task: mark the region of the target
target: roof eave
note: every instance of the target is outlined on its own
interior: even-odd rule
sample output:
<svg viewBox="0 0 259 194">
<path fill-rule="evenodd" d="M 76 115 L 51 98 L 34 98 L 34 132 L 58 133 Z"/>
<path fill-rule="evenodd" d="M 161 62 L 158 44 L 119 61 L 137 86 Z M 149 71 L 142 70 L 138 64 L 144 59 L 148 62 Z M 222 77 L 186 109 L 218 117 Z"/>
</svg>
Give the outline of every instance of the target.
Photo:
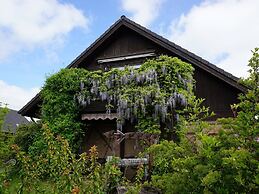
<svg viewBox="0 0 259 194">
<path fill-rule="evenodd" d="M 40 92 L 38 93 L 24 106 L 18 111 L 18 114 L 21 114 L 23 116 L 28 116 L 27 113 L 33 106 L 38 105 L 36 104 L 40 102 Z"/>
</svg>

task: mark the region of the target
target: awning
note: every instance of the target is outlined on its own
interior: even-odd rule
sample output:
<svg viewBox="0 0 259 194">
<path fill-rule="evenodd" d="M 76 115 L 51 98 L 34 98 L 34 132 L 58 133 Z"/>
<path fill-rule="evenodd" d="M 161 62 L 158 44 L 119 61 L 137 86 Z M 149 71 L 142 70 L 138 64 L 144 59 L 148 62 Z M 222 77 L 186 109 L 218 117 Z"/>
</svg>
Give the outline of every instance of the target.
<svg viewBox="0 0 259 194">
<path fill-rule="evenodd" d="M 111 114 L 103 113 L 97 113 L 93 114 L 83 114 L 81 118 L 83 120 L 103 120 L 107 119 L 112 120 L 117 119 L 117 113 L 109 113 Z"/>
</svg>

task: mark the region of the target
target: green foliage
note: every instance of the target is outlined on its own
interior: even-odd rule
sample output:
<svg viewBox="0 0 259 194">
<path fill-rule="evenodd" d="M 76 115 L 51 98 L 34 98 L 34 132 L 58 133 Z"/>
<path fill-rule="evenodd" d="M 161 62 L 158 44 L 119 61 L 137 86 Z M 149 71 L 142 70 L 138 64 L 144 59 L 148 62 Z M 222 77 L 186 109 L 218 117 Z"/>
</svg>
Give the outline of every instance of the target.
<svg viewBox="0 0 259 194">
<path fill-rule="evenodd" d="M 152 179 L 151 184 L 156 187 L 160 188 L 165 193 L 218 193 L 233 193 L 237 192 L 244 193 L 255 193 L 258 189 L 257 177 L 258 175 L 258 159 L 253 151 L 247 148 L 241 147 L 242 141 L 232 133 L 223 130 L 216 136 L 210 136 L 202 132 L 196 134 L 195 141 L 186 145 L 187 141 L 182 141 L 177 144 L 173 142 L 163 142 L 157 145 L 151 146 L 150 151 L 153 156 L 153 164 L 154 168 L 152 172 Z"/>
<path fill-rule="evenodd" d="M 132 182 L 134 183 L 127 181 L 129 180 L 125 180 L 123 184 L 125 185 L 126 193 L 127 194 L 139 194 L 143 186 L 144 171 L 144 167 L 145 166 L 142 165 L 138 166 L 135 178 L 136 179 Z"/>
<path fill-rule="evenodd" d="M 166 56 L 161 56 L 156 59 L 148 60 L 137 70 L 127 66 L 124 70 L 112 69 L 107 72 L 98 71 L 90 73 L 81 83 L 81 89 L 76 98 L 83 108 L 97 100 L 101 100 L 106 102 L 107 113 L 110 113 L 116 107 L 118 116 L 117 123 L 117 127 L 120 131 L 126 121 L 130 121 L 140 131 L 156 133 L 160 132 L 160 125 L 165 124 L 169 131 L 164 130 L 163 137 L 171 139 L 171 134 L 175 130 L 174 127 L 179 120 L 179 114 L 183 114 L 183 110 L 194 97 L 193 90 L 193 67 L 189 64 L 184 62 L 177 58 L 173 58 Z"/>
<path fill-rule="evenodd" d="M 120 179 L 120 172 L 113 161 L 106 163 L 104 167 L 96 161 L 98 155 L 96 147 L 91 147 L 89 156 L 85 153 L 81 154 L 78 158 L 72 153 L 67 140 L 60 136 L 55 137 L 45 124 L 43 127 L 43 136 L 47 146 L 47 151 L 40 154 L 40 155 L 32 157 L 24 152 L 16 145 L 13 146 L 17 156 L 18 161 L 21 166 L 21 172 L 20 172 L 22 183 L 20 188 L 20 192 L 33 192 L 37 193 L 40 192 L 45 193 L 46 191 L 44 187 L 42 187 L 42 181 L 48 181 L 52 188 L 52 193 L 107 193 L 115 188 Z"/>
<path fill-rule="evenodd" d="M 232 108 L 237 108 L 237 118 L 221 119 L 218 122 L 219 125 L 210 125 L 199 120 L 197 115 L 204 110 L 198 108 L 192 112 L 191 119 L 180 123 L 179 133 L 180 137 L 180 142 L 172 142 L 164 141 L 159 144 L 150 147 L 149 152 L 153 157 L 153 168 L 151 182 L 152 185 L 161 189 L 165 193 L 258 193 L 259 187 L 259 127 L 258 116 L 259 104 L 258 96 L 259 58 L 258 49 L 254 49 L 253 56 L 249 64 L 250 68 L 250 77 L 243 82 L 249 83 L 249 88 L 246 94 L 240 97 L 241 102 Z M 218 129 L 218 134 L 213 136 L 208 134 L 209 130 Z"/>
<path fill-rule="evenodd" d="M 66 138 L 72 146 L 74 151 L 78 149 L 79 145 L 81 144 L 82 130 L 82 125 L 80 115 L 80 110 L 79 106 L 74 99 L 75 94 L 80 90 L 80 84 L 81 80 L 88 76 L 88 71 L 81 69 L 77 69 L 74 68 L 70 69 L 63 69 L 59 72 L 49 77 L 46 81 L 41 94 L 43 100 L 42 111 L 42 119 L 43 123 L 47 123 L 50 128 L 55 134 L 59 134 Z"/>
<path fill-rule="evenodd" d="M 12 155 L 10 151 L 10 146 L 13 142 L 14 138 L 13 134 L 1 132 L 0 130 L 0 147 L 1 145 L 0 150 L 0 167 L 6 162 L 10 159 L 11 155 Z"/>
<path fill-rule="evenodd" d="M 252 51 L 253 55 L 249 62 L 250 71 L 249 69 L 250 76 L 246 79 L 242 81 L 247 84 L 249 89 L 245 95 L 241 95 L 240 98 L 241 102 L 233 107 L 239 111 L 238 114 L 238 120 L 237 118 L 238 123 L 236 123 L 240 128 L 239 133 L 240 133 L 247 136 L 251 139 L 253 139 L 258 138 L 259 134 L 259 48 L 256 48 L 253 52 Z M 254 142 L 249 140 L 248 139 L 249 142 L 254 144 Z"/>
<path fill-rule="evenodd" d="M 138 119 L 138 123 L 135 126 L 135 128 L 139 131 L 145 132 L 146 133 L 159 134 L 161 133 L 160 128 L 160 126 L 157 120 L 151 117 L 146 116 L 142 116 L 141 118 L 141 115 Z"/>
<path fill-rule="evenodd" d="M 44 143 L 44 142 L 39 141 L 42 139 L 42 123 L 40 122 L 36 122 L 38 123 L 31 122 L 31 123 L 24 125 L 19 125 L 19 127 L 17 127 L 15 136 L 14 141 L 14 143 L 18 145 L 21 150 L 22 151 L 31 155 L 36 155 L 45 150 L 46 146 Z"/>
<path fill-rule="evenodd" d="M 96 160 L 97 155 L 94 147 L 89 157 L 82 155 L 78 158 L 72 153 L 68 145 L 72 145 L 73 152 L 75 152 L 81 143 L 83 125 L 80 117 L 81 113 L 86 106 L 96 101 L 102 101 L 106 102 L 107 113 L 113 112 L 116 107 L 119 119 L 117 121 L 118 129 L 121 129 L 126 121 L 130 121 L 138 131 L 143 131 L 149 133 L 162 133 L 160 138 L 169 139 L 176 135 L 176 130 L 184 119 L 180 120 L 182 118 L 195 119 L 199 112 L 207 112 L 207 108 L 199 108 L 202 101 L 196 99 L 193 93 L 193 87 L 194 81 L 192 77 L 194 68 L 192 66 L 178 59 L 165 56 L 160 56 L 159 58 L 146 61 L 138 70 L 127 66 L 124 70 L 112 69 L 108 72 L 98 71 L 89 71 L 81 69 L 64 69 L 50 77 L 46 81 L 41 94 L 43 100 L 42 111 L 42 121 L 48 125 L 48 127 L 41 127 L 41 124 L 36 124 L 20 127 L 15 141 L 21 148 L 16 148 L 18 160 L 21 166 L 22 184 L 21 190 L 28 190 L 40 191 L 40 185 L 42 181 L 50 181 L 55 192 L 66 191 L 75 193 L 84 188 L 90 193 L 104 193 L 115 187 L 119 180 L 119 171 L 115 165 L 108 163 L 103 167 Z M 140 177 L 140 174 L 134 184 L 129 187 L 129 191 L 135 192 L 140 190 L 142 186 Z M 154 172 L 165 170 L 165 166 L 162 168 L 154 168 Z M 140 168 L 138 174 L 144 173 Z M 163 165 L 170 165 L 165 162 Z"/>
<path fill-rule="evenodd" d="M 90 72 L 83 69 L 64 69 L 50 77 L 46 81 L 41 94 L 43 100 L 42 109 L 42 122 L 46 124 L 43 128 L 41 123 L 33 124 L 25 126 L 20 126 L 17 131 L 15 142 L 18 146 L 14 146 L 17 156 L 22 181 L 20 191 L 35 192 L 44 192 L 42 186 L 42 182 L 49 182 L 52 186 L 54 192 L 63 192 L 65 191 L 75 193 L 82 191 L 88 193 L 106 193 L 114 189 L 120 179 L 120 172 L 114 162 L 108 163 L 104 166 L 100 165 L 97 161 L 97 152 L 94 147 L 91 151 L 90 156 L 82 155 L 77 158 L 75 154 L 81 142 L 83 135 L 83 124 L 80 117 L 82 112 L 86 105 L 99 100 L 105 101 L 107 105 L 106 107 L 108 114 L 116 107 L 119 115 L 118 122 L 118 129 L 121 129 L 125 121 L 130 121 L 135 124 L 137 130 L 152 133 L 160 133 L 161 123 L 170 123 L 163 132 L 168 133 L 172 133 L 173 128 L 179 120 L 179 114 L 186 114 L 183 110 L 194 97 L 192 89 L 194 80 L 192 79 L 193 70 L 192 66 L 176 58 L 171 58 L 166 56 L 162 56 L 157 59 L 150 60 L 143 64 L 140 69 L 133 69 L 128 67 L 123 70 L 113 69 L 107 72 L 99 71 L 94 71 Z M 141 189 L 141 181 L 137 180 L 132 189 Z M 72 145 L 72 153 L 69 144 Z"/>
<path fill-rule="evenodd" d="M 185 116 L 184 119 L 185 120 L 189 122 L 197 122 L 202 121 L 206 119 L 215 115 L 214 113 L 209 110 L 209 107 L 205 107 L 205 106 L 201 104 L 204 102 L 204 99 L 200 98 L 196 98 L 196 96 L 191 96 L 190 94 L 189 98 L 190 98 L 188 102 L 188 106 L 182 111 Z"/>
<path fill-rule="evenodd" d="M 87 105 L 98 100 L 106 101 L 107 114 L 117 107 L 118 119 L 117 121 L 118 129 L 122 128 L 125 121 L 131 121 L 136 127 L 140 131 L 160 133 L 160 123 L 166 123 L 168 130 L 162 131 L 166 133 L 163 137 L 171 138 L 172 135 L 166 135 L 173 132 L 173 128 L 179 120 L 179 114 L 183 114 L 181 111 L 193 98 L 193 68 L 190 64 L 183 62 L 179 59 L 166 56 L 160 56 L 159 58 L 146 61 L 138 70 L 128 67 L 123 70 L 113 69 L 107 72 L 101 71 L 89 71 L 82 69 L 64 69 L 57 73 L 49 77 L 46 81 L 41 94 L 43 100 L 42 111 L 42 119 L 44 123 L 47 123 L 50 128 L 55 134 L 59 134 L 66 138 L 72 146 L 75 152 L 81 143 L 83 132 L 83 125 L 81 121 L 80 114 Z"/>
<path fill-rule="evenodd" d="M 0 102 L 0 130 L 2 130 L 2 126 L 6 115 L 8 113 L 8 109 L 5 105 L 5 107 L 2 107 L 2 102 Z"/>
<path fill-rule="evenodd" d="M 258 49 L 255 50 L 249 64 L 250 68 L 250 77 L 242 82 L 249 84 L 248 93 L 240 97 L 241 103 L 232 106 L 238 113 L 235 119 L 221 119 L 214 125 L 203 122 L 204 118 L 211 116 L 208 109 L 202 106 L 203 99 L 196 99 L 193 93 L 193 68 L 179 59 L 162 56 L 157 59 L 147 61 L 138 70 L 128 67 L 124 70 L 113 69 L 107 72 L 97 71 L 90 72 L 80 69 L 66 69 L 48 78 L 42 92 L 43 102 L 42 112 L 43 120 L 49 127 L 36 125 L 22 127 L 18 131 L 18 135 L 15 141 L 21 148 L 14 146 L 21 169 L 21 177 L 22 181 L 20 191 L 50 193 L 112 193 L 117 185 L 126 186 L 128 193 L 139 193 L 145 184 L 158 188 L 164 193 L 256 193 L 259 189 L 259 121 L 258 86 L 259 75 L 258 71 L 259 63 Z M 151 181 L 143 183 L 143 168 L 139 167 L 135 182 L 121 182 L 121 174 L 115 159 L 102 166 L 97 160 L 97 147 L 92 147 L 89 155 L 83 154 L 77 157 L 70 149 L 69 142 L 73 145 L 74 151 L 81 142 L 79 141 L 82 134 L 82 124 L 80 120 L 80 114 L 83 108 L 97 100 L 101 100 L 107 103 L 106 109 L 108 113 L 112 112 L 116 106 L 119 114 L 118 129 L 122 127 L 125 121 L 131 121 L 137 130 L 152 133 L 161 133 L 161 139 L 167 139 L 172 140 L 172 135 L 176 136 L 175 141 L 164 140 L 148 149 L 152 163 Z M 47 182 L 51 187 L 51 191 L 42 186 L 42 182 Z M 209 135 L 209 131 L 214 129 L 218 130 L 218 135 Z"/>
<path fill-rule="evenodd" d="M 0 102 L 0 193 L 3 191 L 4 187 L 4 186 L 9 180 L 8 176 L 9 174 L 10 168 L 11 168 L 13 164 L 12 158 L 12 153 L 10 147 L 13 141 L 13 134 L 5 132 L 2 131 L 2 125 L 4 121 L 5 117 L 8 112 L 8 108 L 7 107 L 3 107 L 1 106 L 2 104 Z"/>
<path fill-rule="evenodd" d="M 11 149 L 11 145 L 13 142 L 13 134 L 5 133 L 4 134 L 1 130 L 0 133 L 0 194 L 3 190 L 5 185 L 10 181 L 10 177 L 9 176 L 15 162 L 12 158 L 13 155 Z"/>
<path fill-rule="evenodd" d="M 6 107 L 1 107 L 1 102 L 0 105 L 0 169 L 1 167 L 3 162 L 8 159 L 9 151 L 8 153 L 11 138 L 12 136 L 11 134 L 2 132 L 2 126 L 4 122 L 5 117 L 8 112 L 8 108 Z"/>
</svg>

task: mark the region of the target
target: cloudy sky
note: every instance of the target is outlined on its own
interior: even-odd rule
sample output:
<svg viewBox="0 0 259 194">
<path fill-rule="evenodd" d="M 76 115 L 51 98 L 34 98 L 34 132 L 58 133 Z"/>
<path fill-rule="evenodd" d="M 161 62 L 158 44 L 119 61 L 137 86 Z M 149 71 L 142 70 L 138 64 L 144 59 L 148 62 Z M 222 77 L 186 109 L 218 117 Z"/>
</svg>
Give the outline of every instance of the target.
<svg viewBox="0 0 259 194">
<path fill-rule="evenodd" d="M 1 4 L 0 9 L 0 101 L 7 103 L 9 107 L 18 110 L 36 94 L 42 86 L 46 77 L 56 72 L 61 68 L 66 66 L 122 15 L 124 15 L 194 53 L 206 59 L 227 71 L 238 77 L 247 77 L 247 61 L 251 56 L 251 49 L 259 46 L 259 0 L 134 0 L 28 0 L 0 0 Z"/>
</svg>

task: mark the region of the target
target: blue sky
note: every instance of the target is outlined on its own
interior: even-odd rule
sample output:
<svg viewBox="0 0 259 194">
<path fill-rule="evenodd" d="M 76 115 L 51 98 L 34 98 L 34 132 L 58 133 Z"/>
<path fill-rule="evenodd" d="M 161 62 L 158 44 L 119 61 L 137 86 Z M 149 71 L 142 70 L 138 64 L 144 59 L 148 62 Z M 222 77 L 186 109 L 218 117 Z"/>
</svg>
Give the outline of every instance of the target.
<svg viewBox="0 0 259 194">
<path fill-rule="evenodd" d="M 253 0 L 129 0 L 91 0 L 4 0 L 0 8 L 0 101 L 8 103 L 10 108 L 19 109 L 39 90 L 47 76 L 56 72 L 61 68 L 65 67 L 122 15 L 124 15 L 157 33 L 199 55 L 236 76 L 247 76 L 247 61 L 250 57 L 250 50 L 259 45 L 259 24 L 258 19 L 259 0 Z"/>
</svg>

